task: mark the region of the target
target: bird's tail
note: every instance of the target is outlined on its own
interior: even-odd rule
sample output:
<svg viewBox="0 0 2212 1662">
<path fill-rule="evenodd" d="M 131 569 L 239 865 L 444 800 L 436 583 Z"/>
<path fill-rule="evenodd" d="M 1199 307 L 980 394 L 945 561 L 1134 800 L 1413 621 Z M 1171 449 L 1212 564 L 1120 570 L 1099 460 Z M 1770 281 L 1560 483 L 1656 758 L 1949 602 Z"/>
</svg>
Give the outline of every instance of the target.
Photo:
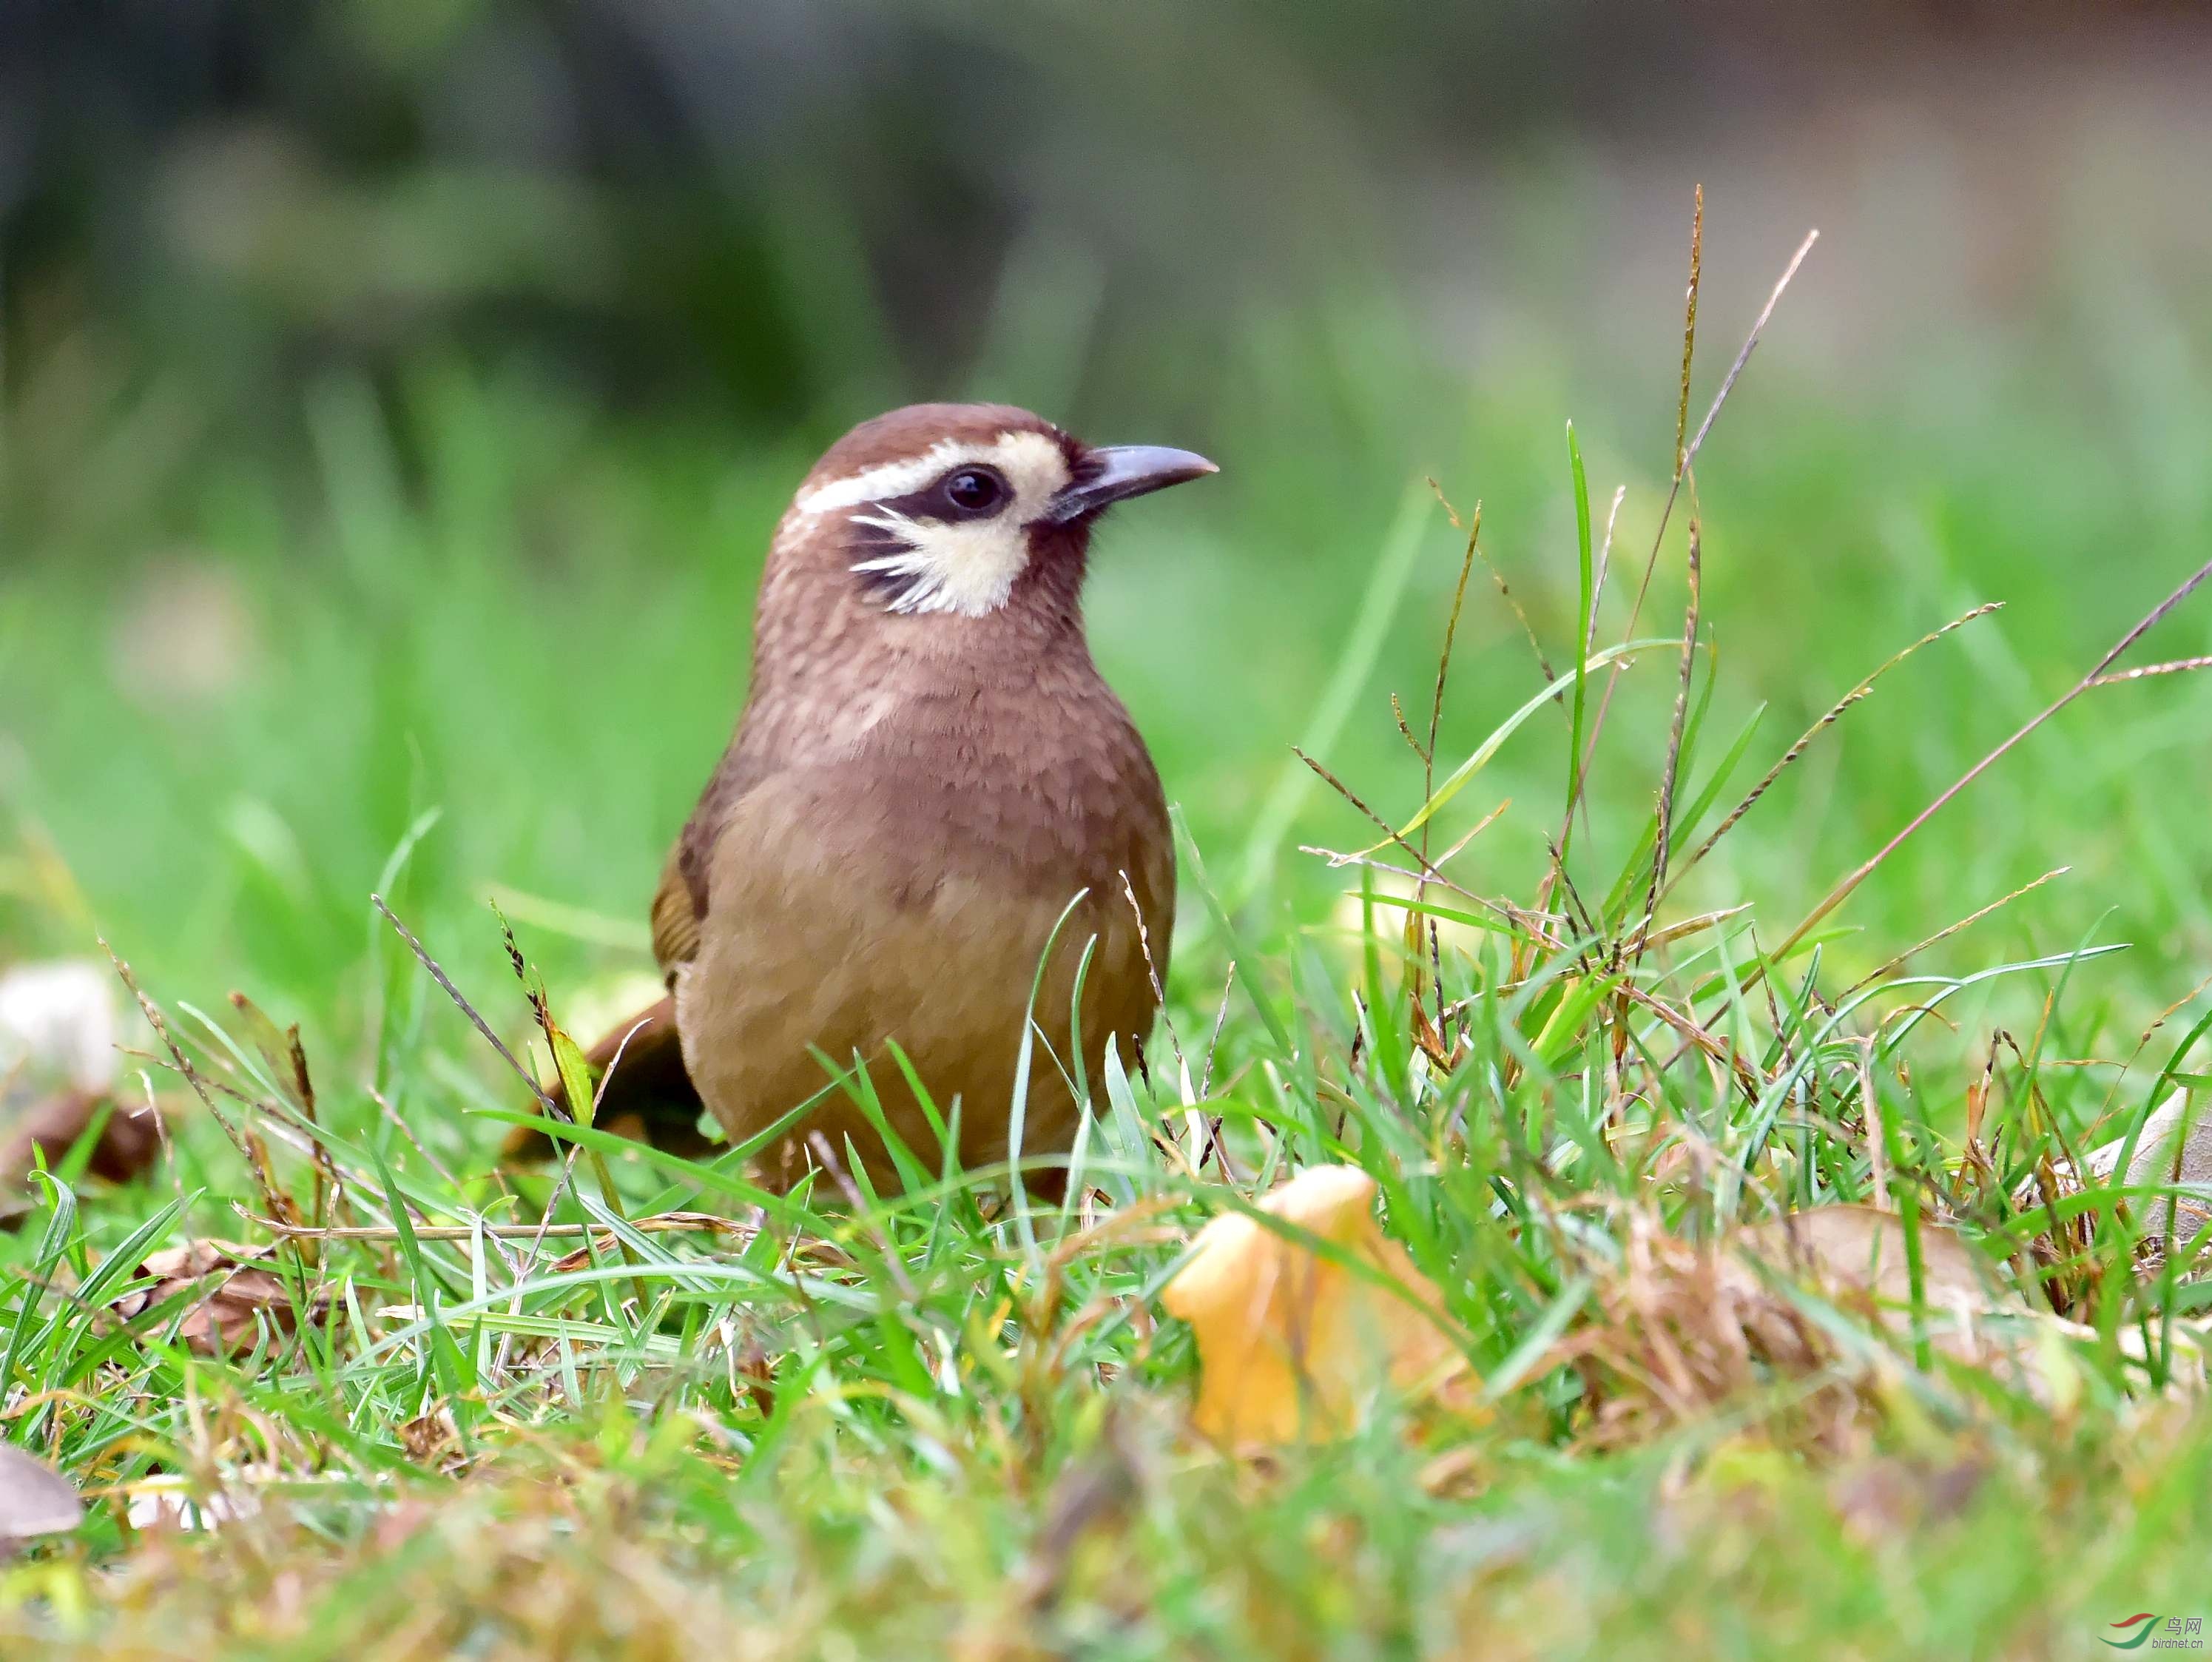
<svg viewBox="0 0 2212 1662">
<path fill-rule="evenodd" d="M 665 997 L 647 1009 L 617 1024 L 585 1053 L 599 1089 L 594 1125 L 686 1158 L 699 1158 L 720 1146 L 698 1125 L 704 1105 L 685 1068 L 672 999 Z M 527 1164 L 547 1159 L 556 1152 L 556 1140 L 534 1126 L 516 1126 L 501 1148 L 502 1164 Z M 547 1093 L 560 1110 L 569 1109 L 563 1085 L 556 1078 Z"/>
</svg>

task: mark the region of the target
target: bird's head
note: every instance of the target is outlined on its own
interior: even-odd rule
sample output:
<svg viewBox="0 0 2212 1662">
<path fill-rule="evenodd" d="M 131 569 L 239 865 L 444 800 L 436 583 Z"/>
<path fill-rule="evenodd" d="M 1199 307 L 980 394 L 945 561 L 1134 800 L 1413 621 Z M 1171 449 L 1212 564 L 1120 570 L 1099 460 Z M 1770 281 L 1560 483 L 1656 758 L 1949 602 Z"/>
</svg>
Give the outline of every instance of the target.
<svg viewBox="0 0 2212 1662">
<path fill-rule="evenodd" d="M 930 404 L 905 407 L 860 424 L 829 449 L 800 487 L 778 539 L 776 563 L 816 593 L 827 583 L 851 606 L 888 618 L 988 618 L 1010 608 L 1073 612 L 1091 526 L 1115 502 L 1214 472 L 1215 465 L 1188 451 L 1152 447 L 1091 447 L 1028 411 L 1005 405 Z"/>
</svg>

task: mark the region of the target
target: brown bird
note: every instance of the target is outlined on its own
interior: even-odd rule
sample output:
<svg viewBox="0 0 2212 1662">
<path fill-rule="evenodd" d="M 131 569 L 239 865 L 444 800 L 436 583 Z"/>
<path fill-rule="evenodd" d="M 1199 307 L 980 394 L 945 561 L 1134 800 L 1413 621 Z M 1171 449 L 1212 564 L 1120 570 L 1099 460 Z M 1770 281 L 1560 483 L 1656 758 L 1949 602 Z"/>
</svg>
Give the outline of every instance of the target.
<svg viewBox="0 0 2212 1662">
<path fill-rule="evenodd" d="M 862 1062 L 887 1123 L 933 1174 L 941 1146 L 891 1044 L 948 1121 L 958 1100 L 958 1155 L 970 1167 L 1007 1159 L 1024 1032 L 1033 1012 L 1036 1029 L 1020 1119 L 1023 1154 L 1066 1151 L 1109 1044 L 1127 1061 L 1153 1022 L 1174 911 L 1174 861 L 1163 789 L 1145 744 L 1089 654 L 1079 606 L 1092 526 L 1110 504 L 1218 471 L 1202 457 L 1175 448 L 1087 446 L 1035 415 L 1008 406 L 935 404 L 907 407 L 860 424 L 831 447 L 805 478 L 773 539 L 757 601 L 750 688 L 735 736 L 670 855 L 652 910 L 653 945 L 672 993 L 634 1035 L 602 1099 L 601 1116 L 680 1145 L 696 1109 L 672 1076 L 670 1050 L 679 1044 L 684 1076 L 734 1142 L 754 1137 L 832 1083 L 822 1061 Z M 819 1132 L 840 1162 L 856 1157 L 879 1186 L 897 1182 L 885 1145 L 848 1089 L 834 1089 L 762 1156 L 764 1176 L 781 1185 L 803 1173 Z M 637 1077 L 648 1099 L 616 1106 L 624 1075 Z M 624 1034 L 617 1032 L 593 1054 L 605 1066 Z"/>
</svg>

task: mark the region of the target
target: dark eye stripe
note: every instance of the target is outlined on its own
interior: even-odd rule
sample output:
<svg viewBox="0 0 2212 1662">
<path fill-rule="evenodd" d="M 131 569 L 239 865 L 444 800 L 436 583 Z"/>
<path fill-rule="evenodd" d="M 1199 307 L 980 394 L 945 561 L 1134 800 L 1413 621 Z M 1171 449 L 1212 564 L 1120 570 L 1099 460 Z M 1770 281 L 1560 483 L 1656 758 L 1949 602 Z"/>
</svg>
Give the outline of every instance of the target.
<svg viewBox="0 0 2212 1662">
<path fill-rule="evenodd" d="M 909 518 L 947 523 L 971 522 L 996 516 L 1013 497 L 1012 488 L 1000 470 L 984 464 L 964 463 L 952 468 L 919 490 L 875 503 L 872 511 L 897 513 Z M 993 487 L 988 499 L 969 505 L 957 499 L 953 490 L 955 481 L 979 478 Z"/>
</svg>

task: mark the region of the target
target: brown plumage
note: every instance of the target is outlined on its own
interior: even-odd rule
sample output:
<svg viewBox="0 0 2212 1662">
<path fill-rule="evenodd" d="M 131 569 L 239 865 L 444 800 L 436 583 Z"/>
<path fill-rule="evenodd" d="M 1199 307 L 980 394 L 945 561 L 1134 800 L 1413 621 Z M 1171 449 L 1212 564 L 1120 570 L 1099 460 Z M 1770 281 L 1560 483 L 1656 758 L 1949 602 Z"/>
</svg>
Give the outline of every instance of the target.
<svg viewBox="0 0 2212 1662">
<path fill-rule="evenodd" d="M 959 1157 L 970 1167 L 1006 1159 L 1018 1058 L 1034 985 L 1036 1028 L 1020 1145 L 1026 1154 L 1066 1150 L 1079 1116 L 1074 1077 L 1095 1088 L 1109 1042 L 1128 1060 L 1154 1020 L 1156 1001 L 1126 882 L 1163 973 L 1174 907 L 1174 865 L 1164 795 L 1146 747 L 1089 655 L 1079 606 L 1092 523 L 1110 502 L 1214 470 L 1188 452 L 1090 448 L 1032 414 L 1005 406 L 921 405 L 856 427 L 812 469 L 775 533 L 759 594 L 750 693 L 734 738 L 672 851 L 651 910 L 655 953 L 668 977 L 684 1064 L 700 1096 L 734 1142 L 751 1138 L 831 1083 L 817 1052 L 846 1068 L 861 1057 L 888 1122 L 933 1172 L 942 1158 L 937 1137 L 889 1047 L 896 1042 L 944 1115 L 959 1100 Z M 878 1184 L 896 1180 L 883 1142 L 847 1091 L 835 1089 L 760 1160 L 766 1178 L 786 1184 L 804 1170 L 818 1131 L 842 1161 L 849 1147 Z"/>
</svg>

